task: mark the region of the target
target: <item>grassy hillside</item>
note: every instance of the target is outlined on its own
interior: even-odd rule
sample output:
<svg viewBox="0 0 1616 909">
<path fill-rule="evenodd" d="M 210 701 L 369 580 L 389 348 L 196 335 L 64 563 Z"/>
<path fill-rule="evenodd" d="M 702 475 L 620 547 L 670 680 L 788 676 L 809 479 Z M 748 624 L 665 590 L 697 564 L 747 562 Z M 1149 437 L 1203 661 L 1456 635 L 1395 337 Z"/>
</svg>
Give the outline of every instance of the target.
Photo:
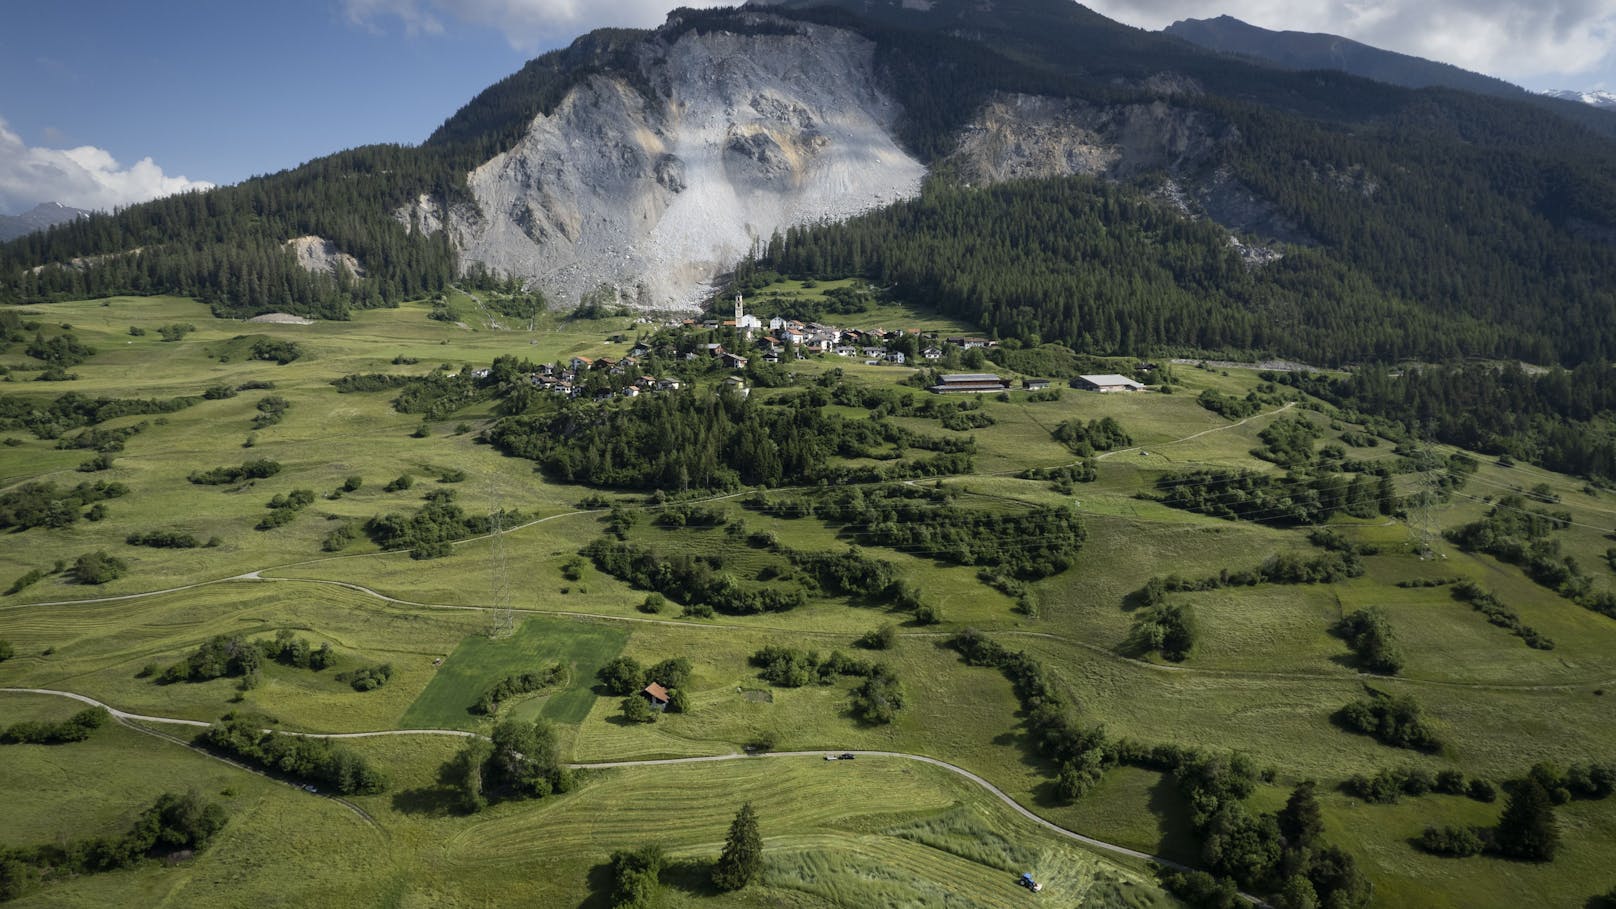
<svg viewBox="0 0 1616 909">
<path fill-rule="evenodd" d="M 1044 505 L 1072 509 L 1086 530 L 1072 568 L 1009 581 L 942 544 L 890 544 L 879 524 L 833 519 L 824 509 L 844 489 L 692 490 L 682 504 L 723 524 L 659 520 L 682 500 L 557 483 L 476 438 L 511 408 L 510 397 L 477 395 L 429 420 L 393 408 L 401 388 L 340 394 L 331 381 L 363 372 L 423 376 L 438 366 L 623 354 L 646 325 L 541 319 L 530 332 L 431 321 L 426 304 L 362 313 L 349 322 L 299 326 L 218 321 L 192 300 L 119 298 L 28 310 L 48 338 L 68 332 L 96 350 L 67 382 L 26 382 L 21 353 L 4 353 L 6 401 L 44 407 L 65 391 L 124 399 L 192 397 L 220 384 L 275 383 L 166 412 L 121 416 L 59 435 L 144 425 L 101 471 L 76 469 L 94 454 L 18 428 L 0 432 L 0 495 L 37 483 L 122 482 L 100 519 L 8 530 L 0 555 L 0 587 L 38 569 L 42 578 L 0 598 L 1 686 L 71 690 L 134 713 L 211 722 L 232 709 L 258 712 L 280 729 L 329 733 L 442 728 L 488 733 L 504 718 L 551 720 L 563 759 L 580 763 L 733 754 L 758 743 L 779 751 L 889 751 L 934 757 L 980 775 L 1047 820 L 1111 843 L 1205 867 L 1205 842 L 1174 774 L 1123 759 L 1107 763 L 1082 797 L 1068 798 L 1018 689 L 998 668 L 969 665 L 946 642 L 966 626 L 1028 656 L 1084 726 L 1103 725 L 1106 740 L 1250 754 L 1257 771 L 1244 811 L 1276 812 L 1302 780 L 1317 780 L 1325 840 L 1347 851 L 1376 889 L 1372 905 L 1576 906 L 1616 885 L 1602 859 L 1616 844 L 1616 801 L 1575 798 L 1554 810 L 1563 845 L 1552 863 L 1430 856 L 1413 845 L 1427 825 L 1495 825 L 1504 804 L 1430 792 L 1379 805 L 1341 787 L 1355 776 L 1414 768 L 1509 784 L 1538 764 L 1608 762 L 1614 745 L 1607 689 L 1616 684 L 1616 624 L 1491 555 L 1463 551 L 1440 534 L 1481 518 L 1517 489 L 1539 497 L 1528 506 L 1567 514 L 1550 534 L 1599 591 L 1616 587 L 1605 558 L 1616 498 L 1577 479 L 1481 457 L 1457 484 L 1452 449 L 1377 441 L 1315 399 L 1246 371 L 1171 366 L 1172 393 L 987 396 L 975 428 L 947 429 L 936 414 L 824 403 L 851 422 L 892 423 L 917 437 L 974 437 L 970 473 L 858 486 L 868 501 L 896 490 L 958 492 L 947 504 L 957 515 L 1016 515 Z M 115 723 L 72 745 L 0 745 L 0 790 L 13 810 L 3 845 L 26 846 L 122 827 L 160 791 L 194 787 L 232 812 L 224 834 L 192 860 L 48 882 L 19 905 L 287 903 L 608 905 L 611 852 L 660 842 L 673 862 L 663 878 L 668 905 L 935 905 L 1004 906 L 1025 898 L 1013 878 L 1030 870 L 1064 906 L 1171 905 L 1143 865 L 1053 836 L 954 773 L 893 757 L 828 763 L 815 756 L 582 771 L 572 792 L 462 814 L 442 772 L 462 740 L 418 735 L 346 741 L 393 777 L 386 793 L 351 797 L 366 815 Z M 1313 469 L 1339 445 L 1355 472 L 1387 467 L 1400 500 L 1440 486 L 1430 505 L 1319 521 L 1356 552 L 1362 573 L 1322 583 L 1225 582 L 1278 556 L 1304 561 L 1329 555 L 1312 523 L 1219 518 L 1172 506 L 1162 495 L 1190 469 L 1239 469 L 1281 479 L 1287 470 L 1255 456 L 1302 422 Z M 714 565 L 741 586 L 805 591 L 803 605 L 755 614 L 690 615 L 675 595 L 648 613 L 647 593 L 577 555 L 593 539 L 619 539 L 669 560 Z M 447 488 L 466 512 L 521 511 L 498 542 L 471 534 L 437 559 L 383 551 L 360 530 L 339 552 L 321 549 L 331 530 L 388 512 L 412 513 Z M 901 684 L 902 706 L 887 724 L 854 719 L 855 674 L 790 688 L 762 678 L 752 656 L 770 645 L 883 663 Z M 334 664 L 321 672 L 267 661 L 250 689 L 236 677 L 162 684 L 162 672 L 217 635 L 267 641 L 283 630 L 331 648 Z M 633 724 L 593 673 L 617 655 L 647 666 L 679 656 L 689 660 L 688 711 Z M 900 383 L 913 371 L 825 357 L 796 362 L 794 383 L 752 389 L 751 407 L 782 408 L 815 388 L 925 394 Z M 1413 698 L 1442 746 L 1432 753 L 1391 747 L 1344 729 L 1330 717 L 1371 690 Z M 850 545 L 908 584 L 941 621 L 925 625 L 910 606 L 812 581 L 802 555 L 845 553 Z M 1147 581 L 1166 576 L 1221 583 L 1161 595 L 1194 614 L 1195 645 L 1180 663 L 1136 646 Z M 763 820 L 765 869 L 753 887 L 723 896 L 704 883 L 735 807 L 750 798 Z M 1093 480 L 1069 485 L 1020 473 L 1084 461 L 1053 433 L 1063 422 L 1109 418 L 1128 432 L 1128 444 L 1092 453 Z M 1332 625 L 1367 606 L 1383 611 L 1404 661 L 1397 675 L 1368 675 Z M 556 685 L 506 699 L 493 717 L 467 709 L 503 676 L 562 663 Z M 1455 579 L 1474 581 L 1555 647 L 1539 650 L 1454 595 Z M 82 706 L 64 699 L 0 694 L 0 724 L 64 718 Z M 216 486 L 190 483 L 189 474 L 263 457 L 282 464 L 275 476 Z M 73 561 L 97 550 L 128 563 L 124 575 L 97 586 L 74 579 Z M 841 319 L 954 330 L 930 312 L 885 309 Z M 256 336 L 298 343 L 303 356 L 284 365 L 247 358 Z M 258 531 L 274 495 L 316 494 L 286 525 Z M 1202 391 L 1255 399 L 1251 416 L 1232 420 L 1202 406 Z M 336 674 L 386 662 L 394 671 L 384 687 L 358 692 Z M 219 545 L 167 550 L 125 541 L 158 529 Z M 285 398 L 281 421 L 253 430 L 260 398 Z M 513 609 L 515 634 L 491 640 L 496 599 Z M 866 650 L 857 640 L 886 623 L 897 627 L 890 649 Z M 155 329 L 180 321 L 197 327 L 178 341 L 160 341 Z M 822 509 L 805 517 L 783 506 L 800 499 Z M 781 284 L 779 298 L 815 290 Z M 413 487 L 383 491 L 406 472 Z"/>
</svg>

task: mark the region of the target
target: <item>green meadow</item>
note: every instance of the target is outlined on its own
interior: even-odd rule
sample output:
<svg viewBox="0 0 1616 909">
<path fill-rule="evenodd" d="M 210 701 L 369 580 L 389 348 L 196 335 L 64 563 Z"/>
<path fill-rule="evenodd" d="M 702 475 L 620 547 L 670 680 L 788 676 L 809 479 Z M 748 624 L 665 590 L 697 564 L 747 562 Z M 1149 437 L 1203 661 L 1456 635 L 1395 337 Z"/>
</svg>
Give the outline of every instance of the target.
<svg viewBox="0 0 1616 909">
<path fill-rule="evenodd" d="M 1412 767 L 1507 782 L 1539 763 L 1609 762 L 1616 751 L 1616 622 L 1539 586 L 1518 567 L 1456 548 L 1439 534 L 1480 518 L 1500 497 L 1546 484 L 1572 522 L 1553 535 L 1601 590 L 1616 587 L 1607 558 L 1616 494 L 1538 468 L 1483 459 L 1462 487 L 1431 508 L 1432 553 L 1418 551 L 1426 527 L 1401 516 L 1333 517 L 1328 528 L 1364 551 L 1361 574 L 1329 583 L 1230 585 L 1165 595 L 1195 615 L 1196 647 L 1182 663 L 1131 649 L 1139 589 L 1155 575 L 1199 579 L 1252 569 L 1275 555 L 1318 556 L 1309 530 L 1199 515 L 1153 500 L 1161 477 L 1202 466 L 1284 473 L 1253 454 L 1274 420 L 1298 416 L 1319 428 L 1315 450 L 1354 430 L 1289 390 L 1246 421 L 1227 420 L 1197 403 L 1203 389 L 1244 396 L 1261 382 L 1255 372 L 1176 366 L 1173 394 L 1096 395 L 1065 388 L 1055 401 L 1016 390 L 980 402 L 992 424 L 961 432 L 919 415 L 888 418 L 917 435 L 974 437 L 973 472 L 912 482 L 956 491 L 959 507 L 1000 515 L 1048 505 L 1074 509 L 1087 534 L 1072 568 L 1026 584 L 1033 612 L 937 547 L 885 548 L 870 529 L 752 509 L 742 489 L 700 496 L 726 525 L 665 527 L 652 497 L 557 482 L 477 439 L 500 413 L 483 400 L 428 421 L 393 408 L 397 390 L 340 394 L 331 382 L 352 373 L 419 375 L 510 355 L 538 362 L 622 353 L 649 327 L 626 318 L 505 325 L 467 296 L 460 325 L 431 320 L 424 302 L 309 326 L 215 320 L 201 304 L 177 298 L 117 298 L 26 309 L 51 334 L 64 325 L 97 350 L 68 382 L 36 382 L 20 347 L 0 354 L 2 394 L 43 404 L 65 392 L 120 398 L 196 397 L 212 386 L 274 383 L 160 415 L 113 417 L 101 429 L 137 428 L 104 471 L 78 470 L 93 454 L 20 429 L 0 431 L 0 490 L 108 479 L 128 486 L 100 520 L 2 533 L 0 589 L 37 569 L 44 577 L 0 599 L 0 635 L 16 652 L 0 664 L 0 687 L 70 690 L 134 713 L 210 722 L 235 709 L 262 713 L 281 730 L 326 733 L 445 729 L 487 733 L 498 718 L 548 719 L 569 762 L 584 763 L 733 755 L 762 742 L 775 751 L 881 750 L 934 757 L 978 774 L 1045 819 L 1100 840 L 1199 866 L 1205 859 L 1173 778 L 1138 766 L 1111 767 L 1082 799 L 1060 799 L 1011 682 L 997 669 L 967 666 L 945 641 L 967 626 L 1036 659 L 1080 716 L 1112 738 L 1250 754 L 1264 774 L 1247 807 L 1274 812 L 1300 781 L 1317 780 L 1327 839 L 1349 851 L 1375 886 L 1374 906 L 1578 906 L 1616 885 L 1616 800 L 1575 801 L 1556 809 L 1564 847 L 1552 864 L 1432 857 L 1411 844 L 1427 825 L 1493 825 L 1503 805 L 1432 793 L 1369 805 L 1340 788 L 1351 776 Z M 1145 864 L 1053 835 L 954 773 L 899 758 L 778 757 L 581 771 L 573 792 L 460 815 L 440 772 L 463 740 L 418 734 L 347 741 L 394 779 L 387 792 L 342 803 L 258 776 L 134 728 L 110 723 L 82 743 L 0 746 L 1 846 L 40 845 L 123 827 L 161 791 L 193 788 L 226 805 L 232 819 L 215 844 L 189 861 L 54 881 L 17 901 L 22 906 L 159 905 L 609 906 L 610 853 L 655 841 L 668 853 L 667 906 L 1011 906 L 1032 898 L 1014 879 L 1033 871 L 1053 905 L 1174 906 Z M 657 614 L 641 611 L 647 593 L 577 557 L 611 525 L 597 494 L 635 516 L 621 535 L 666 557 L 712 563 L 743 585 L 800 585 L 787 552 L 859 552 L 887 562 L 941 617 L 925 626 L 904 610 L 818 590 L 789 611 L 692 617 L 671 600 Z M 522 513 L 500 538 L 463 539 L 438 559 L 382 551 L 362 533 L 336 553 L 321 547 L 335 528 L 417 508 L 442 489 L 471 515 L 502 508 Z M 861 724 L 849 708 L 856 677 L 786 689 L 761 680 L 751 655 L 772 645 L 880 661 L 901 679 L 904 704 L 889 724 Z M 231 678 L 161 683 L 162 672 L 217 635 L 266 641 L 285 631 L 332 648 L 335 664 L 322 672 L 268 662 L 250 691 Z M 630 724 L 594 674 L 619 654 L 642 663 L 689 659 L 688 711 Z M 1330 715 L 1370 689 L 1415 698 L 1444 747 L 1432 753 L 1392 748 L 1337 727 Z M 762 881 L 736 894 L 714 892 L 704 874 L 739 803 L 757 806 L 766 848 Z M 1019 473 L 1079 460 L 1052 432 L 1063 421 L 1118 420 L 1133 441 L 1095 460 L 1095 479 L 1066 490 Z M 1385 612 L 1405 661 L 1398 676 L 1365 676 L 1332 625 L 1368 606 Z M 1474 580 L 1556 646 L 1535 650 L 1441 586 L 1407 586 L 1420 580 Z M 802 379 L 894 388 L 913 370 L 814 357 L 790 367 Z M 560 686 L 507 701 L 493 719 L 468 710 L 501 677 L 561 663 Z M 0 723 L 64 719 L 82 705 L 40 695 L 0 694 Z M 838 323 L 967 331 L 938 315 L 883 303 Z M 277 475 L 218 486 L 194 485 L 188 475 L 257 458 L 280 462 Z M 98 550 L 128 564 L 121 578 L 90 586 L 62 569 Z M 286 524 L 257 530 L 272 498 L 305 488 L 314 500 Z M 306 353 L 286 366 L 248 358 L 257 337 L 296 342 Z M 163 550 L 125 542 L 151 530 L 183 532 L 218 545 Z M 753 296 L 758 307 L 842 285 L 786 282 Z M 394 670 L 384 687 L 358 692 L 337 675 L 384 663 Z M 273 394 L 288 402 L 281 421 L 254 429 L 258 401 Z M 858 638 L 888 623 L 898 628 L 890 650 L 862 650 Z M 1368 461 L 1397 457 L 1385 439 L 1349 455 Z M 511 609 L 513 634 L 491 637 L 497 603 Z M 195 324 L 180 342 L 160 341 L 157 326 Z M 1397 474 L 1399 495 L 1419 493 L 1418 474 Z M 770 493 L 815 498 L 837 490 L 807 488 Z M 755 405 L 789 389 L 755 389 Z"/>
</svg>

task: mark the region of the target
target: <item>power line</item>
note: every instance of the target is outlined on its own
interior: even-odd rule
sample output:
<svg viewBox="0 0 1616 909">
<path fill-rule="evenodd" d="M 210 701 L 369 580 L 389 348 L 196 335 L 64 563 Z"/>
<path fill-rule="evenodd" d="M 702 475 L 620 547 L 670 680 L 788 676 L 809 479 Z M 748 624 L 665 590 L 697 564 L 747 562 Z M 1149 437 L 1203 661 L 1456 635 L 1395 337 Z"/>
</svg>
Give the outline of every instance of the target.
<svg viewBox="0 0 1616 909">
<path fill-rule="evenodd" d="M 488 636 L 496 639 L 510 636 L 514 631 L 514 615 L 510 601 L 507 557 L 504 527 L 504 504 L 498 466 L 490 472 L 489 483 L 490 531 L 491 535 L 490 560 L 491 607 L 489 611 Z"/>
</svg>

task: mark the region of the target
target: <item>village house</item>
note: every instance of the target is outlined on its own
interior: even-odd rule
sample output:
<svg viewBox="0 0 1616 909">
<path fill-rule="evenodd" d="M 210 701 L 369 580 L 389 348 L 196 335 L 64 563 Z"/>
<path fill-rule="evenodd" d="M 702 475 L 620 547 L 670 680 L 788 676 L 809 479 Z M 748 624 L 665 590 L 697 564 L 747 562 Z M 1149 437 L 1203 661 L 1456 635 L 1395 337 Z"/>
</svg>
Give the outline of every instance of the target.
<svg viewBox="0 0 1616 909">
<path fill-rule="evenodd" d="M 931 361 L 940 360 L 943 356 L 943 352 L 940 348 L 928 346 L 921 351 L 921 356 L 925 359 Z"/>
<path fill-rule="evenodd" d="M 719 356 L 725 368 L 738 369 L 744 369 L 748 362 L 748 358 L 731 353 L 725 352 Z"/>
<path fill-rule="evenodd" d="M 570 361 L 570 366 L 572 370 L 577 371 L 587 370 L 593 367 L 594 359 L 583 356 L 573 356 Z"/>
<path fill-rule="evenodd" d="M 661 711 L 666 709 L 670 701 L 670 696 L 666 688 L 657 683 L 653 682 L 645 687 L 641 693 L 648 701 L 652 709 Z"/>
</svg>

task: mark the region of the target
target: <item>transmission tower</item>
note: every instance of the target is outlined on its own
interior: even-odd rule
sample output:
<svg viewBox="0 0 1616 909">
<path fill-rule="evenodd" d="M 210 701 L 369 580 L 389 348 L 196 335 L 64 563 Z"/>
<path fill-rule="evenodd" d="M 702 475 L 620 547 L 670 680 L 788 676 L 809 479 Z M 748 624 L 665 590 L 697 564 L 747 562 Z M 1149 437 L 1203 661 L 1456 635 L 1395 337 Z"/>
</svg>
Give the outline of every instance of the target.
<svg viewBox="0 0 1616 909">
<path fill-rule="evenodd" d="M 1435 470 L 1427 470 L 1421 474 L 1417 493 L 1411 499 L 1411 504 L 1408 510 L 1408 522 L 1417 539 L 1417 554 L 1422 560 L 1432 558 L 1436 555 L 1432 545 L 1439 534 L 1435 514 L 1435 506 L 1439 497 L 1439 482 Z"/>
<path fill-rule="evenodd" d="M 504 503 L 498 469 L 490 473 L 489 488 L 490 530 L 490 605 L 488 635 L 492 638 L 508 637 L 514 630 L 514 617 L 510 602 L 509 581 L 504 522 Z"/>
</svg>

